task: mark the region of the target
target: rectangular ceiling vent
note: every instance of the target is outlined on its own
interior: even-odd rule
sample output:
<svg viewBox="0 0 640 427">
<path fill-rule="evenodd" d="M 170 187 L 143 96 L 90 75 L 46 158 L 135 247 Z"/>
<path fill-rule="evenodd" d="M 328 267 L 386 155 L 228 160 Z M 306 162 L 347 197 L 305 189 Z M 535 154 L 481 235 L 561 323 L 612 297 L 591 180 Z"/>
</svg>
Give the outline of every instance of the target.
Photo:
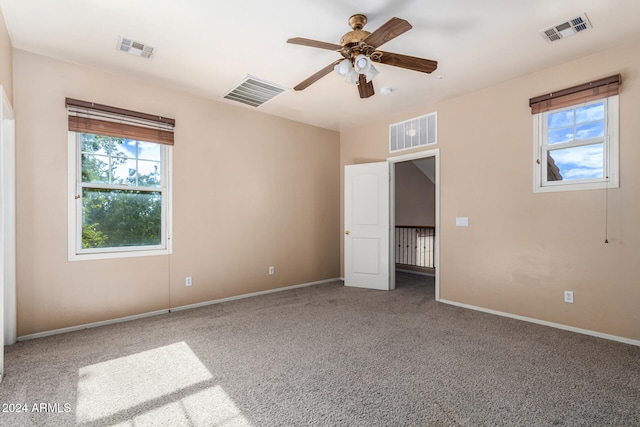
<svg viewBox="0 0 640 427">
<path fill-rule="evenodd" d="M 551 43 L 573 35 L 593 27 L 585 14 L 583 14 L 560 24 L 545 29 L 540 31 L 539 32 L 544 39 Z"/>
<path fill-rule="evenodd" d="M 120 36 L 118 40 L 117 49 L 122 52 L 131 54 L 131 55 L 147 59 L 149 59 L 154 55 L 155 47 L 140 42 L 134 41 L 130 38 L 124 36 Z"/>
<path fill-rule="evenodd" d="M 264 81 L 252 76 L 247 75 L 241 83 L 236 86 L 223 95 L 224 99 L 235 101 L 254 107 L 258 107 L 285 91 L 287 90 L 286 88 L 275 84 Z"/>
<path fill-rule="evenodd" d="M 390 125 L 389 130 L 389 151 L 394 152 L 437 143 L 437 111 L 429 114 L 402 122 Z"/>
</svg>

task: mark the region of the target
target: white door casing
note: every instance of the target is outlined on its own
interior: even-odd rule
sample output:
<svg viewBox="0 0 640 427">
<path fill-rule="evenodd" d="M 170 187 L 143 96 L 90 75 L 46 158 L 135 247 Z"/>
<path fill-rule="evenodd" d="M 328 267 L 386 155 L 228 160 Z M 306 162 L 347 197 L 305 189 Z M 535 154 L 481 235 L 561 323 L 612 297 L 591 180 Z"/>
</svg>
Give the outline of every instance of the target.
<svg viewBox="0 0 640 427">
<path fill-rule="evenodd" d="M 389 249 L 390 237 L 389 183 L 390 175 L 390 165 L 387 161 L 383 162 L 345 166 L 344 247 L 345 254 L 344 265 L 345 286 L 349 286 L 382 290 L 391 290 L 394 281 L 390 281 L 390 253 Z"/>
<path fill-rule="evenodd" d="M 435 162 L 435 171 L 433 176 L 435 187 L 435 225 L 436 231 L 435 235 L 434 250 L 435 284 L 435 297 L 436 301 L 440 301 L 440 157 L 438 147 L 434 149 L 387 158 L 387 161 L 391 163 L 392 167 L 392 172 L 396 163 L 433 157 Z M 392 203 L 390 206 L 390 212 L 395 212 L 395 197 L 392 191 L 389 196 Z M 393 263 L 395 259 L 395 248 L 393 248 L 390 255 Z M 393 181 L 394 175 L 393 171 L 391 175 L 392 178 L 391 191 L 394 187 Z M 390 223 L 395 227 L 395 221 L 393 218 Z M 392 288 L 395 288 L 395 283 L 393 283 Z"/>
<path fill-rule="evenodd" d="M 12 109 L 1 85 L 0 88 L 0 382 L 4 373 L 4 344 L 15 344 L 16 334 L 15 247 L 15 171 L 14 118 Z"/>
</svg>

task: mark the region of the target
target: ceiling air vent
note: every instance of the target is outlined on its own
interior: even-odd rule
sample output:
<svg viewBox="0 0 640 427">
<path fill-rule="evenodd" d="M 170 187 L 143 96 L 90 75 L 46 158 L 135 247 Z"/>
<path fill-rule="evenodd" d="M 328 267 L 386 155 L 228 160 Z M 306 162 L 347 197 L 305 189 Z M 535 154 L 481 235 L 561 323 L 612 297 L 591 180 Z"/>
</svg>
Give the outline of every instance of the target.
<svg viewBox="0 0 640 427">
<path fill-rule="evenodd" d="M 131 55 L 147 59 L 151 58 L 155 50 L 155 47 L 145 44 L 140 42 L 134 41 L 130 38 L 124 36 L 120 36 L 118 40 L 117 49 L 122 52 L 131 54 Z"/>
<path fill-rule="evenodd" d="M 254 107 L 258 107 L 277 96 L 288 89 L 262 80 L 248 75 L 242 82 L 223 95 L 224 99 L 235 101 Z"/>
<path fill-rule="evenodd" d="M 586 30 L 592 27 L 585 13 L 583 14 L 560 24 L 550 27 L 540 31 L 539 32 L 543 38 L 549 42 L 554 42 Z"/>
</svg>

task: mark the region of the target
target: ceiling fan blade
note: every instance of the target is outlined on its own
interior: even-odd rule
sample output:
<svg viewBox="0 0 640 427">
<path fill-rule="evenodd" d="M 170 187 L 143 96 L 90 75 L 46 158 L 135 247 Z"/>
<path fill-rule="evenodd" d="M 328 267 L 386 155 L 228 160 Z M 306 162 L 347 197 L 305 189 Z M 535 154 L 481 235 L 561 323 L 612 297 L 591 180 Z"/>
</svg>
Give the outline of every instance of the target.
<svg viewBox="0 0 640 427">
<path fill-rule="evenodd" d="M 334 70 L 335 65 L 343 59 L 339 59 L 328 65 L 312 75 L 294 87 L 294 91 L 299 91 L 303 90 L 320 79 Z"/>
<path fill-rule="evenodd" d="M 412 28 L 412 25 L 406 20 L 395 17 L 393 17 L 363 40 L 366 44 L 376 48 L 404 33 Z"/>
<path fill-rule="evenodd" d="M 375 93 L 372 81 L 367 82 L 366 79 L 365 75 L 360 74 L 359 76 L 358 89 L 360 97 L 361 98 L 367 98 L 373 96 Z"/>
<path fill-rule="evenodd" d="M 382 55 L 380 59 L 380 63 L 426 73 L 430 73 L 436 70 L 438 63 L 436 61 L 415 57 L 399 54 L 386 52 L 382 52 Z"/>
<path fill-rule="evenodd" d="M 335 51 L 341 50 L 343 46 L 336 44 L 330 43 L 303 38 L 298 37 L 292 38 L 287 40 L 287 43 L 300 45 L 318 48 L 330 50 Z"/>
</svg>

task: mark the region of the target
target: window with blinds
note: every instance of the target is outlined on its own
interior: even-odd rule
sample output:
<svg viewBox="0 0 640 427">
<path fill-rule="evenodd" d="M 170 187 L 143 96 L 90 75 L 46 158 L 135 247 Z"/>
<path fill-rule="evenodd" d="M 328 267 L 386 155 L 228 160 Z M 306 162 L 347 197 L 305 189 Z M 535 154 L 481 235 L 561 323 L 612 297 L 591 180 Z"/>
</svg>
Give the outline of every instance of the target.
<svg viewBox="0 0 640 427">
<path fill-rule="evenodd" d="M 529 99 L 534 122 L 534 192 L 557 191 L 618 187 L 618 97 L 621 79 L 620 74 Z"/>
<path fill-rule="evenodd" d="M 67 99 L 69 130 L 70 221 L 69 253 L 70 259 L 90 259 L 112 257 L 152 255 L 170 253 L 170 220 L 171 148 L 174 142 L 173 133 L 175 120 L 78 100 Z"/>
</svg>

